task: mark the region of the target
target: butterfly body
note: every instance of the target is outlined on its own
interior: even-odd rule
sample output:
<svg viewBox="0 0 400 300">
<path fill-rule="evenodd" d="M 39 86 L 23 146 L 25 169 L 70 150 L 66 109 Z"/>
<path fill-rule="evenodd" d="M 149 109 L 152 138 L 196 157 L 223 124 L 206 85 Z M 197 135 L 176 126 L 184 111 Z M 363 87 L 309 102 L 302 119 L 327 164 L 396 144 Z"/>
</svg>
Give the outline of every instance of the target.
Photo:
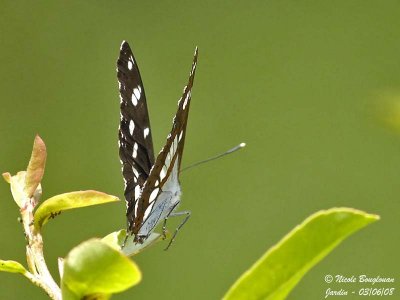
<svg viewBox="0 0 400 300">
<path fill-rule="evenodd" d="M 186 218 L 181 225 L 190 217 L 190 212 L 175 212 L 180 202 L 181 190 L 179 179 L 179 174 L 182 157 L 192 89 L 197 61 L 197 47 L 196 49 L 188 83 L 184 88 L 183 95 L 178 103 L 178 109 L 173 121 L 173 125 L 166 142 L 166 143 L 155 159 L 154 154 L 147 104 L 143 85 L 137 64 L 128 43 L 124 41 L 121 46 L 120 53 L 117 63 L 117 73 L 119 84 L 121 113 L 120 117 L 119 138 L 119 154 L 122 166 L 122 171 L 125 184 L 125 195 L 127 207 L 127 231 L 135 236 L 135 242 L 143 243 L 160 222 L 164 221 L 163 231 L 165 235 L 165 226 L 167 218 L 171 216 L 185 214 Z"/>
</svg>

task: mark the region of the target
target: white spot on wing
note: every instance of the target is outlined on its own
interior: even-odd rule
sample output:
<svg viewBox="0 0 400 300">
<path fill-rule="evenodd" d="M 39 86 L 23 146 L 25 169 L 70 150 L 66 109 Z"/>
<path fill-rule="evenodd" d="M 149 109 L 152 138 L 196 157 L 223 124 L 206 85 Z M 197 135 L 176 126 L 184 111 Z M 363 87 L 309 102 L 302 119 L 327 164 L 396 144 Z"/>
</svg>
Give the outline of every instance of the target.
<svg viewBox="0 0 400 300">
<path fill-rule="evenodd" d="M 190 96 L 190 92 L 188 93 L 187 94 L 185 98 L 184 104 L 183 105 L 183 109 L 185 109 Z"/>
<path fill-rule="evenodd" d="M 150 130 L 147 126 L 147 128 L 145 128 L 143 132 L 144 133 L 144 137 L 145 139 L 148 135 Z"/>
<path fill-rule="evenodd" d="M 138 178 L 139 175 L 136 169 L 132 166 L 132 170 L 134 174 L 135 178 Z"/>
<path fill-rule="evenodd" d="M 128 69 L 131 70 L 132 70 L 133 66 L 132 60 L 131 62 L 129 59 L 128 64 Z"/>
<path fill-rule="evenodd" d="M 179 135 L 178 141 L 179 140 L 180 141 L 181 140 L 183 135 L 183 131 L 181 131 Z"/>
<path fill-rule="evenodd" d="M 150 204 L 146 209 L 144 215 L 144 219 L 146 219 L 150 213 L 153 207 L 154 203 L 154 202 Z"/>
<path fill-rule="evenodd" d="M 138 206 L 138 202 L 140 201 L 136 201 L 135 204 L 135 215 L 137 215 Z M 135 196 L 135 198 L 136 198 L 136 197 Z"/>
<path fill-rule="evenodd" d="M 158 194 L 159 190 L 159 188 L 157 188 L 153 190 L 150 196 L 149 201 L 150 203 L 154 201 L 156 198 Z"/>
<path fill-rule="evenodd" d="M 137 200 L 138 199 L 140 195 L 141 189 L 139 185 L 136 185 L 135 188 L 135 200 Z"/>
<path fill-rule="evenodd" d="M 167 155 L 165 162 L 166 165 L 169 165 L 171 161 L 171 152 L 168 152 Z"/>
<path fill-rule="evenodd" d="M 126 189 L 127 183 L 125 179 L 126 178 L 123 178 L 124 182 L 124 189 Z M 123 171 L 123 168 L 122 169 Z"/>
<path fill-rule="evenodd" d="M 166 169 L 164 166 L 161 170 L 160 175 L 160 179 L 161 181 L 165 178 L 166 174 Z"/>
<path fill-rule="evenodd" d="M 137 156 L 138 143 L 137 145 L 136 141 L 133 147 L 133 153 L 132 154 L 133 158 L 136 158 Z"/>
<path fill-rule="evenodd" d="M 178 137 L 176 135 L 173 142 L 173 153 L 175 153 L 177 149 L 178 141 L 178 139 L 177 141 Z"/>
<path fill-rule="evenodd" d="M 140 86 L 138 88 L 134 88 L 133 90 L 133 94 L 136 96 L 137 100 L 140 100 L 141 95 L 141 91 Z"/>
<path fill-rule="evenodd" d="M 133 130 L 134 132 L 135 125 L 133 121 L 134 120 L 130 120 L 129 127 L 130 134 L 133 135 Z M 122 118 L 122 115 L 121 116 Z"/>
<path fill-rule="evenodd" d="M 138 99 L 133 91 L 131 98 L 131 101 L 134 106 L 136 106 L 138 101 Z"/>
</svg>

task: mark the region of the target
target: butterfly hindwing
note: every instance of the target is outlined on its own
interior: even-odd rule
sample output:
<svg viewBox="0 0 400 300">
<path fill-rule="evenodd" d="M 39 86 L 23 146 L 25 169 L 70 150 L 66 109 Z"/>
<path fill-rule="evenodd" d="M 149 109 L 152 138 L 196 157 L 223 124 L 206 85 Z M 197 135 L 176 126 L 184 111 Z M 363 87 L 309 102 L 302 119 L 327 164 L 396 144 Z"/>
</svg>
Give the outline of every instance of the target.
<svg viewBox="0 0 400 300">
<path fill-rule="evenodd" d="M 128 228 L 132 226 L 131 222 L 134 220 L 141 189 L 148 177 L 151 169 L 154 163 L 154 154 L 150 124 L 145 93 L 138 66 L 128 43 L 124 41 L 121 45 L 119 57 L 117 63 L 117 75 L 119 83 L 120 101 L 119 153 L 125 185 L 125 196 L 127 203 Z"/>
<path fill-rule="evenodd" d="M 191 98 L 191 92 L 193 85 L 197 62 L 198 50 L 196 48 L 188 82 L 183 91 L 183 94 L 178 103 L 178 107 L 177 112 L 173 120 L 173 125 L 165 145 L 158 155 L 153 167 L 143 187 L 140 201 L 138 207 L 138 213 L 134 222 L 137 226 L 131 230 L 136 234 L 147 236 L 158 223 L 162 219 L 167 217 L 176 207 L 179 203 L 180 192 L 179 177 L 179 172 L 182 159 L 186 130 Z M 140 230 L 142 226 L 146 227 Z"/>
</svg>

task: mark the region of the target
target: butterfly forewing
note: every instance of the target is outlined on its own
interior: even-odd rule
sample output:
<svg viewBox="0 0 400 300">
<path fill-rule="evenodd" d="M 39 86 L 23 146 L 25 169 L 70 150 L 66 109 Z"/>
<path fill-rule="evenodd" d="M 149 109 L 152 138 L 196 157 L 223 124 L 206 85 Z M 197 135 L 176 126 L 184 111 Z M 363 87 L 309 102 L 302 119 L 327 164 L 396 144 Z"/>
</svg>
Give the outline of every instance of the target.
<svg viewBox="0 0 400 300">
<path fill-rule="evenodd" d="M 134 223 L 136 226 L 130 230 L 136 234 L 141 233 L 145 236 L 154 228 L 161 219 L 167 217 L 177 205 L 179 203 L 180 189 L 178 176 L 182 159 L 188 116 L 191 98 L 191 92 L 193 85 L 197 61 L 198 52 L 196 48 L 188 82 L 183 91 L 183 94 L 178 103 L 178 109 L 173 121 L 172 129 L 168 137 L 165 145 L 158 155 L 156 160 L 144 185 L 138 206 L 138 212 Z M 143 223 L 148 226 L 139 232 Z"/>
<path fill-rule="evenodd" d="M 127 207 L 128 229 L 134 225 L 132 223 L 135 218 L 140 192 L 149 175 L 154 162 L 154 154 L 150 124 L 145 93 L 138 66 L 128 43 L 124 41 L 121 45 L 119 57 L 117 63 L 117 75 L 119 83 L 120 101 L 120 114 L 119 141 L 119 154 L 122 166 L 123 177 L 125 182 L 125 196 L 127 203 Z"/>
</svg>

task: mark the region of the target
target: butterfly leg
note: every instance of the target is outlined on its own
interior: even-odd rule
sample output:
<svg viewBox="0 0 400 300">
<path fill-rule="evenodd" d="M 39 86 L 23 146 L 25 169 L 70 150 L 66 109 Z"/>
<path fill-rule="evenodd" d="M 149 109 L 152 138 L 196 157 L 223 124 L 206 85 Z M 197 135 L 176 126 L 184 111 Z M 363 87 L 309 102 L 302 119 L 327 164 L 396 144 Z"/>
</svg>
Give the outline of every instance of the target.
<svg viewBox="0 0 400 300">
<path fill-rule="evenodd" d="M 191 212 L 189 211 L 184 211 L 180 212 L 174 212 L 169 215 L 171 217 L 181 216 L 185 215 L 185 217 L 179 226 L 176 228 L 174 233 L 169 243 L 165 249 L 163 250 L 168 250 L 172 243 L 173 243 L 178 232 L 184 225 L 187 222 L 191 215 Z M 166 219 L 164 221 L 166 224 Z"/>
<path fill-rule="evenodd" d="M 173 206 L 170 210 L 166 217 L 164 219 L 162 228 L 162 232 L 163 240 L 167 239 L 166 238 L 166 234 L 167 228 L 166 230 L 167 221 L 170 216 L 176 208 L 178 206 L 179 202 L 174 205 Z"/>
<path fill-rule="evenodd" d="M 122 249 L 125 247 L 127 240 L 129 236 L 129 235 L 127 232 L 124 240 L 121 246 L 121 250 Z"/>
<path fill-rule="evenodd" d="M 166 226 L 168 217 L 164 218 L 162 229 L 162 239 L 165 240 L 166 238 Z"/>
</svg>

